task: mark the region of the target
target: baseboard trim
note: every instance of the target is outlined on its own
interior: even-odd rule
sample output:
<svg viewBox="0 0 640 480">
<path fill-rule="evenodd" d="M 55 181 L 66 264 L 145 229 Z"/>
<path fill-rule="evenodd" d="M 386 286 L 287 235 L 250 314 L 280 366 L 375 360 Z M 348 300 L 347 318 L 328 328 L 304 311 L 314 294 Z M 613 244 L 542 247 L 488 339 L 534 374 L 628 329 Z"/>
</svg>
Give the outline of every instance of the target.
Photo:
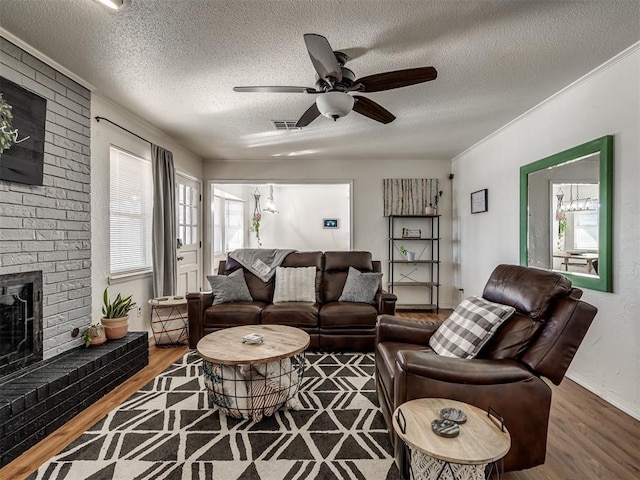
<svg viewBox="0 0 640 480">
<path fill-rule="evenodd" d="M 621 402 L 618 398 L 615 398 L 604 389 L 596 385 L 579 375 L 571 374 L 566 374 L 566 377 L 588 390 L 616 408 L 629 415 L 635 419 L 640 421 L 640 410 L 635 410 L 626 404 Z"/>
</svg>

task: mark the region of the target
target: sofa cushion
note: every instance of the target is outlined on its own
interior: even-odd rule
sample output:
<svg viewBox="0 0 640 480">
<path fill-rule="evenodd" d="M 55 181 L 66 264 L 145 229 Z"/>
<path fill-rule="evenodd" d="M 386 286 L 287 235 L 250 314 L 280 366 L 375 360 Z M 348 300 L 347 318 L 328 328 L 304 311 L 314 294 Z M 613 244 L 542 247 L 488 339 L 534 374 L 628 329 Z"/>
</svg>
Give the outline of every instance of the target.
<svg viewBox="0 0 640 480">
<path fill-rule="evenodd" d="M 295 302 L 285 302 L 267 305 L 262 312 L 262 324 L 275 324 L 286 325 L 296 327 L 318 327 L 318 316 L 319 304 L 315 304 Z"/>
<path fill-rule="evenodd" d="M 315 303 L 322 303 L 321 287 L 322 283 L 322 274 L 324 254 L 318 250 L 313 252 L 294 252 L 289 254 L 284 260 L 281 266 L 284 267 L 301 267 L 314 266 L 316 270 L 315 286 L 316 296 Z"/>
<path fill-rule="evenodd" d="M 213 306 L 218 304 L 242 301 L 253 301 L 246 283 L 243 271 L 238 270 L 228 275 L 213 275 L 207 276 L 213 292 Z"/>
<path fill-rule="evenodd" d="M 519 359 L 524 352 L 525 352 L 544 324 L 544 322 L 532 319 L 516 312 L 514 315 L 502 324 L 497 331 L 480 352 L 477 357 L 485 359 Z"/>
<path fill-rule="evenodd" d="M 382 273 L 363 273 L 352 267 L 349 267 L 348 274 L 343 290 L 342 294 L 337 301 L 343 302 L 374 303 L 376 294 L 379 289 L 382 277 Z"/>
<path fill-rule="evenodd" d="M 558 299 L 570 295 L 572 288 L 571 281 L 562 275 L 554 272 L 514 265 L 499 265 L 493 271 L 484 289 L 482 297 L 489 301 L 515 307 L 518 311 L 535 319 L 544 319 L 554 306 Z"/>
<path fill-rule="evenodd" d="M 448 357 L 467 358 L 474 358 L 497 330 L 503 322 L 509 318 L 515 311 L 514 307 L 489 302 L 480 297 L 471 297 L 462 301 L 447 320 L 436 330 L 429 340 L 429 344 L 437 354 Z"/>
<path fill-rule="evenodd" d="M 334 251 L 325 253 L 325 261 L 322 282 L 322 297 L 324 303 L 333 302 L 337 301 L 342 294 L 347 277 L 349 268 L 352 267 L 363 273 L 373 272 L 373 263 L 370 252 L 356 251 Z"/>
<path fill-rule="evenodd" d="M 266 304 L 261 302 L 234 302 L 207 307 L 203 314 L 203 325 L 205 329 L 220 328 L 242 325 L 259 324 L 261 317 L 261 313 Z"/>
<path fill-rule="evenodd" d="M 273 277 L 267 282 L 264 282 L 256 276 L 247 270 L 243 269 L 241 265 L 235 260 L 230 258 L 226 261 L 224 260 L 220 261 L 218 271 L 222 272 L 226 275 L 238 270 L 242 270 L 245 276 L 245 280 L 250 293 L 254 301 L 266 302 L 270 303 L 272 300 L 275 281 Z"/>
<path fill-rule="evenodd" d="M 320 327 L 326 329 L 341 328 L 364 327 L 375 328 L 378 313 L 376 308 L 372 305 L 364 303 L 336 302 L 331 302 L 321 306 L 319 314 L 319 321 Z"/>
<path fill-rule="evenodd" d="M 312 266 L 308 267 L 276 267 L 275 284 L 273 303 L 290 302 L 303 302 L 314 303 L 316 299 L 316 267 Z"/>
</svg>

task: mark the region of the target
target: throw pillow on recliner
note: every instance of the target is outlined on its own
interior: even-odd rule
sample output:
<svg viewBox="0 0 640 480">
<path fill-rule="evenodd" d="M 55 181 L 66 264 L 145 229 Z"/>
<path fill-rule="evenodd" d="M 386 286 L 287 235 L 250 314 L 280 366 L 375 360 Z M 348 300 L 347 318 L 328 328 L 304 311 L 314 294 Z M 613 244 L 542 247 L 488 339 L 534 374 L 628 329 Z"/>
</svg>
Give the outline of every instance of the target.
<svg viewBox="0 0 640 480">
<path fill-rule="evenodd" d="M 232 302 L 245 301 L 249 302 L 253 301 L 245 280 L 243 269 L 239 269 L 228 275 L 217 275 L 207 276 L 213 292 L 213 305 Z"/>
<path fill-rule="evenodd" d="M 352 267 L 349 267 L 348 274 L 342 293 L 338 300 L 341 302 L 350 302 L 374 304 L 376 295 L 378 291 L 380 283 L 382 277 L 382 273 L 363 273 Z"/>
<path fill-rule="evenodd" d="M 480 297 L 471 297 L 462 301 L 447 320 L 434 332 L 429 341 L 430 347 L 438 354 L 443 356 L 470 359 L 475 357 L 503 323 L 515 313 L 515 307 L 490 302 Z"/>
</svg>

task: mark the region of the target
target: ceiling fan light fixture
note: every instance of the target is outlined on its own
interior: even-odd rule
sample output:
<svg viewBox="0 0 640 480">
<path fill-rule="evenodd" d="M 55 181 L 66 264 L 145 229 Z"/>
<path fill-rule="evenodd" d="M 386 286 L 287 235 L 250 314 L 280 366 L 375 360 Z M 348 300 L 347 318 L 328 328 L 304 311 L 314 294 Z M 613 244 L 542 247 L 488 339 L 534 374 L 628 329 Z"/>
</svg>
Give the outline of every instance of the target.
<svg viewBox="0 0 640 480">
<path fill-rule="evenodd" d="M 327 92 L 318 96 L 316 100 L 316 105 L 321 114 L 326 117 L 336 120 L 347 115 L 352 110 L 354 103 L 354 98 L 350 95 L 344 92 L 333 91 L 335 92 Z"/>
<path fill-rule="evenodd" d="M 123 6 L 123 0 L 97 0 L 98 2 L 107 7 L 114 10 L 117 10 Z"/>
</svg>

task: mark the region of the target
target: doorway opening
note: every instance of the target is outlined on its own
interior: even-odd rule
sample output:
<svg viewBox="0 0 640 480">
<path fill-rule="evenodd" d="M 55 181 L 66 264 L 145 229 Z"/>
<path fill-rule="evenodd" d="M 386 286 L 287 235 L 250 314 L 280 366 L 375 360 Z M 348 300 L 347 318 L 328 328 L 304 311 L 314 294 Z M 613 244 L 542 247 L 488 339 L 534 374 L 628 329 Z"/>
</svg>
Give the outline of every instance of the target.
<svg viewBox="0 0 640 480">
<path fill-rule="evenodd" d="M 219 181 L 210 183 L 211 268 L 215 274 L 220 261 L 225 259 L 230 251 L 240 248 L 290 249 L 310 251 L 350 250 L 352 246 L 352 181 L 301 182 L 265 181 Z"/>
</svg>

